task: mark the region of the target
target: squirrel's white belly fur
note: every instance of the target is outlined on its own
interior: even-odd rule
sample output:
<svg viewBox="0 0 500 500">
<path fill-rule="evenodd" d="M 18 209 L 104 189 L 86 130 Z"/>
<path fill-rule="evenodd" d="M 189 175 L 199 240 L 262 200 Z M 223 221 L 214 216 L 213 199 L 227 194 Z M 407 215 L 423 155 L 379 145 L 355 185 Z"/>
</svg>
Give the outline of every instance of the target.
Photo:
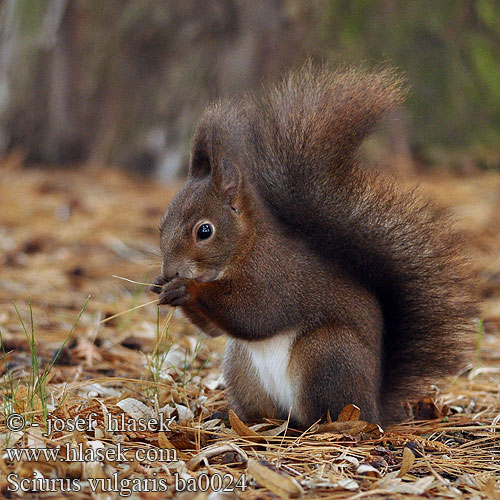
<svg viewBox="0 0 500 500">
<path fill-rule="evenodd" d="M 244 345 L 258 377 L 259 381 L 263 388 L 277 405 L 279 407 L 287 412 L 295 406 L 296 387 L 287 370 L 289 365 L 292 346 L 296 337 L 296 333 L 291 331 L 287 331 L 277 334 L 267 339 L 258 341 L 240 341 Z"/>
</svg>

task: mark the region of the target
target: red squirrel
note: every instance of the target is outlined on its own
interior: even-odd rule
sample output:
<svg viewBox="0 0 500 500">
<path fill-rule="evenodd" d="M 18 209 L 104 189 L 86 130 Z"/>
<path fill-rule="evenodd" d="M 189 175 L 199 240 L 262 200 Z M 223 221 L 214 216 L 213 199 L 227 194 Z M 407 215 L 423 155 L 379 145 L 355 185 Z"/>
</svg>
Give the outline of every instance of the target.
<svg viewBox="0 0 500 500">
<path fill-rule="evenodd" d="M 273 87 L 232 100 L 224 100 L 210 106 L 200 120 L 194 136 L 187 182 L 171 203 L 161 223 L 162 272 L 151 289 L 159 294 L 159 304 L 178 305 L 186 316 L 209 336 L 228 335 L 223 369 L 230 405 L 244 421 L 290 417 L 293 426 L 305 428 L 330 413 L 333 418 L 350 402 L 360 407 L 363 420 L 385 424 L 408 418 L 409 403 L 423 394 L 425 386 L 440 376 L 457 373 L 463 366 L 475 331 L 476 303 L 461 235 L 450 225 L 448 214 L 415 189 L 409 189 L 388 176 L 359 166 L 358 147 L 383 115 L 402 103 L 405 91 L 403 83 L 391 70 L 318 69 L 308 65 Z"/>
</svg>

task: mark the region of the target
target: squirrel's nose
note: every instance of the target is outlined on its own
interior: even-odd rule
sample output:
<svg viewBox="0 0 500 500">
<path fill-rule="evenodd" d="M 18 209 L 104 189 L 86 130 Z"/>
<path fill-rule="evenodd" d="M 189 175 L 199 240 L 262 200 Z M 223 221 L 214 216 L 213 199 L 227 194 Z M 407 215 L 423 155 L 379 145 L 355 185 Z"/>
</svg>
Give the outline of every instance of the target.
<svg viewBox="0 0 500 500">
<path fill-rule="evenodd" d="M 170 281 L 179 276 L 179 272 L 175 272 L 175 274 L 165 274 L 163 275 L 165 279 L 167 282 Z"/>
<path fill-rule="evenodd" d="M 161 272 L 162 276 L 167 282 L 179 276 L 179 265 L 175 263 L 171 263 L 167 264 L 164 262 L 163 264 L 162 262 L 162 267 Z"/>
<path fill-rule="evenodd" d="M 162 287 L 167 283 L 173 279 L 179 276 L 179 274 L 176 270 L 175 274 L 166 275 L 165 272 L 165 268 L 166 267 L 162 266 L 162 274 L 155 279 L 149 288 L 150 290 L 151 291 L 158 294 L 161 293 Z"/>
</svg>

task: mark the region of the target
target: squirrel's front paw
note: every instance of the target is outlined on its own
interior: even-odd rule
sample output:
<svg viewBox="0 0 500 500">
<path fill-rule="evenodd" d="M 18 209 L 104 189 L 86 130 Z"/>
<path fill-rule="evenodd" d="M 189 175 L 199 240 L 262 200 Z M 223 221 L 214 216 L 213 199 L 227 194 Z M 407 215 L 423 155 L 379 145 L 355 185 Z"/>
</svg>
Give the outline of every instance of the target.
<svg viewBox="0 0 500 500">
<path fill-rule="evenodd" d="M 186 304 L 191 299 L 191 295 L 188 292 L 188 285 L 190 280 L 183 278 L 176 278 L 163 285 L 159 298 L 158 304 L 160 305 L 167 304 L 173 306 L 178 306 Z"/>
</svg>

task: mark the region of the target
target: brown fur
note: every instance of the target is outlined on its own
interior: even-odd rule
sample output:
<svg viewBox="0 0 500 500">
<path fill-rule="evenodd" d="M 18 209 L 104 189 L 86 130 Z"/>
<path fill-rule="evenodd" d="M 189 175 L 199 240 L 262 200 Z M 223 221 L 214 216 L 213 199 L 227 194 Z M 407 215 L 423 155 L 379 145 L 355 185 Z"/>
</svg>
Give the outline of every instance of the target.
<svg viewBox="0 0 500 500">
<path fill-rule="evenodd" d="M 348 402 L 360 405 L 365 419 L 384 423 L 404 418 L 405 402 L 419 396 L 431 379 L 459 371 L 469 350 L 476 312 L 471 284 L 460 237 L 449 224 L 447 215 L 416 191 L 403 188 L 393 180 L 359 168 L 355 151 L 382 115 L 402 101 L 401 82 L 388 70 L 368 74 L 358 70 L 315 70 L 309 66 L 261 95 L 215 104 L 203 115 L 195 135 L 188 181 L 169 208 L 160 228 L 164 275 L 159 280 L 160 303 L 182 306 L 187 316 L 210 335 L 225 333 L 233 338 L 255 341 L 289 330 L 296 332 L 288 372 L 299 387 L 298 402 L 292 416 L 297 425 L 305 427 L 330 411 L 333 417 Z M 245 419 L 287 415 L 254 380 L 253 365 L 234 341 L 226 352 L 225 372 L 231 403 Z M 208 241 L 198 242 L 193 232 L 200 220 L 210 221 L 216 230 Z"/>
</svg>

